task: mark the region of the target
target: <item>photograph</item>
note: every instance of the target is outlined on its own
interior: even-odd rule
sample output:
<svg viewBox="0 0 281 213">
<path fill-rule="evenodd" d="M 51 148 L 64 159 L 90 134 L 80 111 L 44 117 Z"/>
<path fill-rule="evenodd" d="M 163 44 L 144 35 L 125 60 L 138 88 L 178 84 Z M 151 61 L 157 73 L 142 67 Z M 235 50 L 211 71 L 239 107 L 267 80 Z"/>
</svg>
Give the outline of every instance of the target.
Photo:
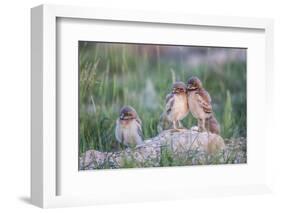
<svg viewBox="0 0 281 213">
<path fill-rule="evenodd" d="M 126 43 L 87 41 L 78 41 L 78 59 L 79 91 L 78 150 L 78 171 L 90 170 L 111 169 L 186 166 L 232 164 L 247 164 L 247 48 L 206 46 L 134 43 Z"/>
</svg>

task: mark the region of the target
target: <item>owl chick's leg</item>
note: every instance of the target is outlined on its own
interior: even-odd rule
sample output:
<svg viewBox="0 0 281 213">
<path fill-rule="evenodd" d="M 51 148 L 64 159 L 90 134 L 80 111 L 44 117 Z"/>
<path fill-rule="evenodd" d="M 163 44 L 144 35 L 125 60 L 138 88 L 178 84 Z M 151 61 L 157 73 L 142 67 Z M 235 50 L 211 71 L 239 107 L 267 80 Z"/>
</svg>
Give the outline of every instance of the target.
<svg viewBox="0 0 281 213">
<path fill-rule="evenodd" d="M 173 121 L 172 124 L 173 124 L 173 128 L 168 130 L 171 132 L 175 132 L 180 131 L 177 126 L 177 121 Z"/>
<path fill-rule="evenodd" d="M 183 129 L 184 128 L 180 120 L 177 121 L 178 125 L 178 128 Z"/>
<path fill-rule="evenodd" d="M 173 129 L 177 129 L 177 121 L 173 121 Z"/>
<path fill-rule="evenodd" d="M 203 126 L 202 122 L 203 124 L 203 119 L 198 119 L 198 123 L 199 131 L 202 132 L 203 131 L 203 127 L 202 124 Z"/>
<path fill-rule="evenodd" d="M 177 132 L 182 131 L 185 129 L 179 129 L 181 128 L 177 125 L 179 125 L 179 121 L 173 121 L 173 127 L 172 131 L 177 131 Z"/>
<path fill-rule="evenodd" d="M 205 121 L 205 129 L 208 133 L 210 130 L 210 121 L 211 120 L 207 119 Z"/>
<path fill-rule="evenodd" d="M 199 131 L 201 132 L 206 131 L 205 124 L 205 119 L 199 119 L 198 121 Z"/>
</svg>

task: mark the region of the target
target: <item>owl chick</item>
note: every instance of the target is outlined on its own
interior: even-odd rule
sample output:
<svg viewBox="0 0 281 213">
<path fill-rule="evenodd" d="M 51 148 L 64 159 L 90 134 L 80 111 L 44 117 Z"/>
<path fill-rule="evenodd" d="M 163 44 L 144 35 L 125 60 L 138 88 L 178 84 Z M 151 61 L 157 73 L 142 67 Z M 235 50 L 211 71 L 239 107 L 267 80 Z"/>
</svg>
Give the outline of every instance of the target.
<svg viewBox="0 0 281 213">
<path fill-rule="evenodd" d="M 173 126 L 174 129 L 178 130 L 178 128 L 182 128 L 180 121 L 188 115 L 189 111 L 187 93 L 187 89 L 186 85 L 182 82 L 174 82 L 172 92 L 166 96 L 166 103 L 165 114 L 168 121 L 172 122 Z"/>
<path fill-rule="evenodd" d="M 202 83 L 199 78 L 195 77 L 192 77 L 188 80 L 187 85 L 187 89 L 189 108 L 192 114 L 198 121 L 199 132 L 200 131 L 209 131 L 213 133 L 218 134 L 220 133 L 220 127 L 212 111 L 211 98 L 208 92 L 203 88 Z"/>
<path fill-rule="evenodd" d="M 119 117 L 116 122 L 115 135 L 116 138 L 118 142 L 123 144 L 128 147 L 134 147 L 143 143 L 142 124 L 142 123 L 137 113 L 133 107 L 129 106 L 125 106 L 121 108 L 120 112 Z"/>
</svg>

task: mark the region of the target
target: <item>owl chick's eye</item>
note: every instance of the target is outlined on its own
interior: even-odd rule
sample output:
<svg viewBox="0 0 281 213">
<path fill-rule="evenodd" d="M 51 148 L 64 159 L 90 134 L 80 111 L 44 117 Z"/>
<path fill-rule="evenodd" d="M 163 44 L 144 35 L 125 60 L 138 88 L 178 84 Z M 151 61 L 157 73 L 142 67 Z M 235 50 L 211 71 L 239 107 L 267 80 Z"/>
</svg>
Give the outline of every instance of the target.
<svg viewBox="0 0 281 213">
<path fill-rule="evenodd" d="M 178 88 L 177 91 L 177 93 L 181 93 L 185 91 L 181 88 Z"/>
<path fill-rule="evenodd" d="M 133 113 L 126 112 L 126 114 L 125 112 L 121 118 L 120 116 L 121 120 L 129 120 L 134 118 L 134 117 Z"/>
</svg>

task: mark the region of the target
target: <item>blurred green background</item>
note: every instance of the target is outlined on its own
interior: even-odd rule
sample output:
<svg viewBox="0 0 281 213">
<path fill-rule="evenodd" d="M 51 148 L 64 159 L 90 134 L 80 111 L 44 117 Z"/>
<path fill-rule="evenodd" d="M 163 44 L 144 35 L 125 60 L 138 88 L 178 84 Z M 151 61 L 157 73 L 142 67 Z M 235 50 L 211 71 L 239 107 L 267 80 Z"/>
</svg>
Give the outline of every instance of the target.
<svg viewBox="0 0 281 213">
<path fill-rule="evenodd" d="M 80 128 L 79 155 L 90 149 L 105 151 L 113 150 L 116 146 L 114 132 L 115 124 L 120 108 L 125 105 L 132 105 L 136 110 L 143 123 L 144 138 L 150 138 L 157 135 L 157 124 L 165 106 L 165 97 L 171 90 L 172 83 L 178 80 L 186 82 L 189 77 L 196 76 L 201 79 L 205 88 L 211 95 L 213 108 L 222 130 L 221 134 L 223 138 L 231 138 L 246 137 L 246 49 L 185 46 L 176 46 L 137 44 L 101 43 L 79 41 L 79 76 L 80 114 L 79 118 Z M 182 122 L 185 127 L 190 128 L 197 123 L 190 113 Z"/>
</svg>

